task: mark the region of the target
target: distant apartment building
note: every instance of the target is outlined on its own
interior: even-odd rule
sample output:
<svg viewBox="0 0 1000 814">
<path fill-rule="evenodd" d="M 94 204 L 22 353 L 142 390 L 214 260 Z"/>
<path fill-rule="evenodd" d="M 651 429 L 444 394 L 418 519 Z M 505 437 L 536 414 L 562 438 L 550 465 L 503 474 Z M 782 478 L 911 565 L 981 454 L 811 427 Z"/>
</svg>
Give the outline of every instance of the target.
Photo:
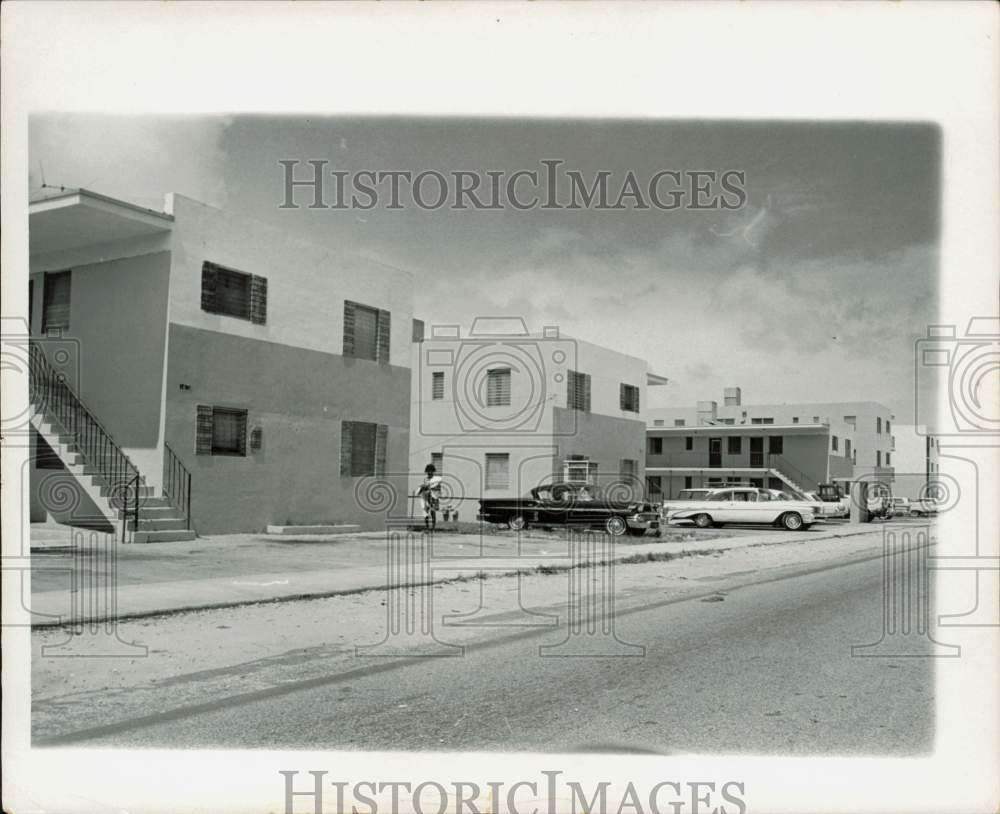
<svg viewBox="0 0 1000 814">
<path fill-rule="evenodd" d="M 742 485 L 776 489 L 797 494 L 817 490 L 820 484 L 849 479 L 853 474 L 851 433 L 846 424 L 835 427 L 825 424 L 727 424 L 657 427 L 647 427 L 646 481 L 650 499 L 673 499 L 681 489 L 721 487 L 727 485 Z"/>
<path fill-rule="evenodd" d="M 916 500 L 927 496 L 927 484 L 934 481 L 936 474 L 940 471 L 939 452 L 939 439 L 928 433 L 928 428 L 924 425 L 897 425 L 894 429 L 895 443 L 894 460 L 894 474 L 892 491 L 895 496 L 904 497 Z"/>
<path fill-rule="evenodd" d="M 532 335 L 520 319 L 480 319 L 464 335 L 459 326 L 434 326 L 426 337 L 420 325 L 414 330 L 410 465 L 414 479 L 432 462 L 465 516 L 474 517 L 480 497 L 519 497 L 540 484 L 561 481 L 606 485 L 624 480 L 642 488 L 645 452 L 646 387 L 667 382 L 649 371 L 646 361 L 561 334 L 553 327 Z"/>
<path fill-rule="evenodd" d="M 127 459 L 127 471 L 138 473 L 151 506 L 164 516 L 142 517 L 143 539 L 167 539 L 178 517 L 168 515 L 172 506 L 197 533 L 256 531 L 270 524 L 354 523 L 373 529 L 381 520 L 360 508 L 354 490 L 360 478 L 406 469 L 409 453 L 411 333 L 413 284 L 409 273 L 290 236 L 286 232 L 178 195 L 169 196 L 162 213 L 80 189 L 30 203 L 30 329 L 33 353 L 41 351 L 31 387 L 39 400 L 36 445 L 46 452 L 36 457 L 33 484 L 60 465 L 79 479 L 95 474 L 94 509 L 116 519 L 114 507 L 99 504 L 114 486 L 107 461 Z M 57 368 L 65 373 L 71 407 L 54 416 L 51 391 L 51 371 Z M 33 485 L 32 519 L 46 512 Z"/>
<path fill-rule="evenodd" d="M 894 466 L 893 415 L 890 408 L 874 401 L 744 405 L 740 387 L 725 389 L 723 405 L 713 401 L 699 401 L 694 408 L 656 408 L 648 412 L 650 430 L 665 427 L 742 426 L 783 426 L 824 425 L 829 427 L 829 445 L 832 458 L 847 458 L 852 464 L 855 476 L 891 475 Z"/>
</svg>

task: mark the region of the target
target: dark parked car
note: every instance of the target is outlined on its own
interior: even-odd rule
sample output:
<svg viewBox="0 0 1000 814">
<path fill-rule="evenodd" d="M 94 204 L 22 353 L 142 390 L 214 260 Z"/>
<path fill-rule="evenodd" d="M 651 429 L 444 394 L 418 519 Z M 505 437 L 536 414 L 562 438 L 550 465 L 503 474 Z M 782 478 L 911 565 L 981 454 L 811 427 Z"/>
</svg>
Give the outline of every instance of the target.
<svg viewBox="0 0 1000 814">
<path fill-rule="evenodd" d="M 520 531 L 530 525 L 549 526 L 561 525 L 592 528 L 599 527 L 615 537 L 626 533 L 638 536 L 650 530 L 660 534 L 660 513 L 658 507 L 647 502 L 603 496 L 592 487 L 569 484 L 550 484 L 532 489 L 529 497 L 511 498 L 481 499 L 479 519 Z"/>
</svg>

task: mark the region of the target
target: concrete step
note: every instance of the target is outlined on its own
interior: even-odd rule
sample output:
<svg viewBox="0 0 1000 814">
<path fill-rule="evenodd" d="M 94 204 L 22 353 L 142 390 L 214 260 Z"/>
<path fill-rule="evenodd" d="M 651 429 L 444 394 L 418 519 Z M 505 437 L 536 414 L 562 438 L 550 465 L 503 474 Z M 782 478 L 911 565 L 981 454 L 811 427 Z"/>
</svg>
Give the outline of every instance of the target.
<svg viewBox="0 0 1000 814">
<path fill-rule="evenodd" d="M 267 534 L 282 535 L 324 535 L 359 532 L 362 526 L 350 524 L 331 524 L 327 525 L 267 525 Z"/>
<path fill-rule="evenodd" d="M 170 519 L 181 516 L 177 509 L 172 506 L 166 505 L 156 505 L 150 506 L 144 503 L 139 506 L 139 514 L 141 519 Z M 118 519 L 122 518 L 124 511 L 119 507 L 116 512 Z M 133 514 L 133 509 L 130 508 L 128 512 L 130 518 Z"/>
<path fill-rule="evenodd" d="M 150 543 L 163 542 L 190 541 L 196 539 L 196 535 L 193 530 L 179 529 L 174 530 L 140 530 L 133 533 L 132 538 L 132 543 Z"/>
<path fill-rule="evenodd" d="M 140 512 L 139 525 L 139 531 L 152 531 L 185 530 L 188 522 L 183 518 L 166 516 L 153 518 L 144 517 Z M 135 531 L 135 521 L 129 520 L 127 524 L 127 529 Z"/>
<path fill-rule="evenodd" d="M 153 499 L 155 491 L 153 487 L 140 485 L 138 488 L 138 494 L 140 498 L 147 499 Z M 105 497 L 111 494 L 112 490 L 107 484 L 102 481 L 100 488 L 100 494 Z"/>
</svg>

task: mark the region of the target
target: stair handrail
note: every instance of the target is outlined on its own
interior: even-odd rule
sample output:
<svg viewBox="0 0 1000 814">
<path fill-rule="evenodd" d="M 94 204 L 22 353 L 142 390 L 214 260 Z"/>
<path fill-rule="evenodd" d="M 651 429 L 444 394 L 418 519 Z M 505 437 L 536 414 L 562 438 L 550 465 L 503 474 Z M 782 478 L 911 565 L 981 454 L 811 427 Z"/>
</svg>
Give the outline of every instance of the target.
<svg viewBox="0 0 1000 814">
<path fill-rule="evenodd" d="M 768 468 L 773 469 L 787 476 L 793 477 L 803 496 L 806 491 L 814 491 L 818 488 L 819 484 L 801 470 L 790 463 L 780 455 L 769 453 L 767 460 Z"/>
<path fill-rule="evenodd" d="M 29 398 L 42 416 L 55 419 L 67 434 L 73 436 L 73 443 L 86 462 L 95 467 L 109 489 L 109 503 L 117 509 L 119 502 L 124 515 L 128 514 L 130 498 L 129 491 L 135 489 L 132 510 L 137 517 L 139 502 L 139 490 L 142 480 L 140 472 L 121 447 L 67 382 L 64 375 L 53 369 L 39 343 L 32 340 L 29 344 Z M 123 523 L 122 542 L 125 542 L 125 524 Z"/>
<path fill-rule="evenodd" d="M 164 457 L 163 494 L 175 508 L 184 514 L 187 529 L 191 530 L 191 494 L 192 478 L 191 473 L 168 444 L 164 443 Z"/>
</svg>

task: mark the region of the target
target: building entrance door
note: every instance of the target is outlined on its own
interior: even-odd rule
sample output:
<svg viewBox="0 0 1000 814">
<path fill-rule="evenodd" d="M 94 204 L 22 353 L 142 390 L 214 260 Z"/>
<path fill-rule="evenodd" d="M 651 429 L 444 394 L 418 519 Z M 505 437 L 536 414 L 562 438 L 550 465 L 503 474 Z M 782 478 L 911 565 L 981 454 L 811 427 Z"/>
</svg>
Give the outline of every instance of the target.
<svg viewBox="0 0 1000 814">
<path fill-rule="evenodd" d="M 763 468 L 764 464 L 764 441 L 763 437 L 752 437 L 749 439 L 750 449 L 750 466 L 754 468 Z"/>
<path fill-rule="evenodd" d="M 709 467 L 721 467 L 722 461 L 722 455 L 721 451 L 722 445 L 722 438 L 709 438 Z"/>
</svg>

